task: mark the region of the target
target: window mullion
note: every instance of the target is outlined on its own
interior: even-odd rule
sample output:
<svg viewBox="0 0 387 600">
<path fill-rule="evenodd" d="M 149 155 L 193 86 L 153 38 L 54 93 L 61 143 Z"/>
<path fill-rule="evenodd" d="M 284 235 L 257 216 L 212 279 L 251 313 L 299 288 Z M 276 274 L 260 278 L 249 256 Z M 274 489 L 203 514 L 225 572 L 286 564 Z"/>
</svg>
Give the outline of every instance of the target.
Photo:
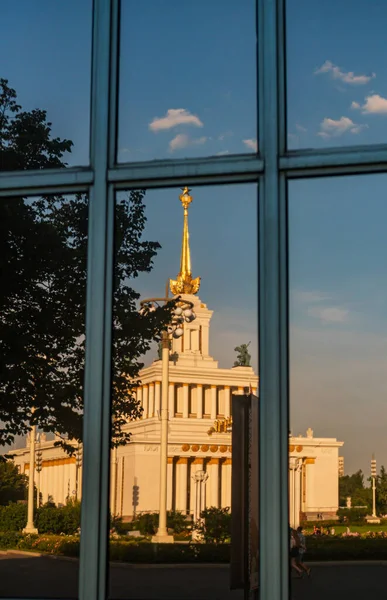
<svg viewBox="0 0 387 600">
<path fill-rule="evenodd" d="M 259 335 L 260 419 L 260 598 L 267 600 L 288 600 L 288 568 L 287 465 L 288 439 L 287 435 L 288 393 L 287 365 L 288 361 L 286 237 L 287 232 L 285 182 L 279 171 L 278 157 L 284 146 L 284 130 L 285 126 L 284 101 L 279 95 L 284 93 L 283 76 L 283 61 L 279 49 L 284 42 L 282 25 L 283 7 L 282 0 L 260 0 L 258 4 L 259 100 L 260 137 L 259 146 L 266 167 L 260 181 L 259 196 Z"/>
<path fill-rule="evenodd" d="M 113 190 L 108 191 L 107 177 L 109 146 L 109 112 L 112 95 L 110 88 L 111 0 L 94 0 L 93 15 L 92 99 L 91 104 L 91 164 L 95 177 L 90 191 L 86 323 L 86 353 L 84 403 L 84 428 L 81 539 L 79 589 L 79 600 L 104 600 L 106 596 L 108 527 L 109 471 L 110 403 L 112 292 L 114 209 Z"/>
</svg>

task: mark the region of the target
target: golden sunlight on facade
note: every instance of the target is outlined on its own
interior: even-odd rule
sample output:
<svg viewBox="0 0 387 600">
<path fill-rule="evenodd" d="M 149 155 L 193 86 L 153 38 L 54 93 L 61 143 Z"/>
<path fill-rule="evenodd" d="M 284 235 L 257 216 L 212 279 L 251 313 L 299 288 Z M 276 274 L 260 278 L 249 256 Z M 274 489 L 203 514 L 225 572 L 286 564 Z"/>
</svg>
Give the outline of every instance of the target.
<svg viewBox="0 0 387 600">
<path fill-rule="evenodd" d="M 179 274 L 175 280 L 170 280 L 171 292 L 191 304 L 196 318 L 183 326 L 183 335 L 176 339 L 172 337 L 171 359 L 169 369 L 168 410 L 167 495 L 167 509 L 181 511 L 196 518 L 199 509 L 210 506 L 223 507 L 231 506 L 232 467 L 231 426 L 231 396 L 250 393 L 258 396 L 258 377 L 251 366 L 246 344 L 242 349 L 244 358 L 231 368 L 219 368 L 217 360 L 210 355 L 210 328 L 213 312 L 199 297 L 200 277 L 192 278 L 188 223 L 188 209 L 192 199 L 186 187 L 180 197 L 184 211 L 183 239 Z M 111 477 L 111 513 L 129 520 L 137 513 L 146 511 L 155 512 L 159 510 L 162 362 L 160 357 L 140 372 L 141 385 L 136 392 L 143 408 L 142 418 L 125 426 L 131 434 L 131 443 L 112 450 Z M 338 478 L 339 448 L 344 444 L 333 438 L 315 438 L 310 428 L 305 436 L 289 437 L 289 452 L 290 525 L 297 526 L 302 518 L 335 517 L 338 506 Z M 67 497 L 81 497 L 81 482 L 82 464 L 80 452 L 76 457 L 68 457 L 62 449 L 54 446 L 55 440 L 49 441 L 41 434 L 37 447 L 41 458 L 35 479 L 44 503 L 51 497 L 56 504 L 65 503 Z M 15 462 L 23 473 L 29 470 L 29 442 L 26 447 L 12 452 Z M 204 478 L 194 477 L 197 472 L 205 473 Z M 219 421 L 230 427 L 216 426 Z"/>
</svg>

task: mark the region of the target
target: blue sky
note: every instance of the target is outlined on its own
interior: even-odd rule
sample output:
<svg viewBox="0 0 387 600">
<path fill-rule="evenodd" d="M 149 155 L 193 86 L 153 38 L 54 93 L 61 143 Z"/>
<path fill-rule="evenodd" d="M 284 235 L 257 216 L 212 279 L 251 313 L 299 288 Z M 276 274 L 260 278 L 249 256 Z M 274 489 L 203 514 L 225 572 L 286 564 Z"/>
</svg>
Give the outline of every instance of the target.
<svg viewBox="0 0 387 600">
<path fill-rule="evenodd" d="M 292 428 L 296 434 L 311 426 L 317 435 L 333 436 L 345 441 L 346 469 L 368 468 L 368 458 L 374 450 L 379 461 L 387 464 L 385 437 L 387 297 L 385 258 L 386 176 L 360 177 L 290 183 L 291 387 Z M 251 152 L 256 144 L 256 85 L 254 1 L 200 0 L 194 3 L 160 0 L 149 2 L 123 1 L 122 15 L 118 150 L 121 162 Z M 288 87 L 288 125 L 290 149 L 384 142 L 387 138 L 387 75 L 385 65 L 385 28 L 387 21 L 387 4 L 382 0 L 371 2 L 299 0 L 288 3 L 287 45 Z M 1 76 L 8 79 L 24 109 L 46 108 L 55 135 L 72 139 L 75 147 L 67 162 L 83 165 L 88 163 L 91 47 L 91 0 L 43 0 L 32 2 L 9 3 L 0 23 Z M 222 367 L 232 364 L 234 345 L 253 339 L 253 363 L 257 365 L 256 312 L 256 185 L 194 188 L 190 222 L 194 274 L 203 277 L 200 298 L 214 310 L 212 348 Z M 161 241 L 162 247 L 153 272 L 137 281 L 141 292 L 152 295 L 164 290 L 165 280 L 178 272 L 182 217 L 176 189 L 147 192 L 147 237 Z"/>
</svg>

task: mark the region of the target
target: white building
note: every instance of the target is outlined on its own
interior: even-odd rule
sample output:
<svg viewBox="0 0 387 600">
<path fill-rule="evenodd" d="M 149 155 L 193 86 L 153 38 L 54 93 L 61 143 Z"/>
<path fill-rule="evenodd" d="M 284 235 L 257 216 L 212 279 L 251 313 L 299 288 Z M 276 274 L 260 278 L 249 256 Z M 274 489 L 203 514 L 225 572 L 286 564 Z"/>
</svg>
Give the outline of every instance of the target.
<svg viewBox="0 0 387 600">
<path fill-rule="evenodd" d="M 196 494 L 193 476 L 196 470 L 205 470 L 208 475 L 204 496 L 204 505 L 223 507 L 231 505 L 232 450 L 230 433 L 208 433 L 215 420 L 231 416 L 231 395 L 258 392 L 258 378 L 251 366 L 238 366 L 226 369 L 219 368 L 218 363 L 210 354 L 210 323 L 213 312 L 196 295 L 201 279 L 192 279 L 188 238 L 188 204 L 184 209 L 184 229 L 180 272 L 176 281 L 171 281 L 171 290 L 193 303 L 196 319 L 184 325 L 184 335 L 178 339 L 173 339 L 172 352 L 178 354 L 178 360 L 170 363 L 169 384 L 169 425 L 167 506 L 171 509 L 194 514 Z M 141 385 L 136 393 L 143 406 L 142 418 L 125 426 L 131 433 L 131 442 L 112 451 L 111 478 L 111 513 L 130 519 L 137 512 L 158 510 L 160 456 L 160 408 L 162 369 L 161 360 L 155 360 L 140 372 Z M 290 466 L 289 471 L 290 493 L 290 523 L 294 526 L 298 525 L 301 513 L 311 518 L 321 515 L 331 518 L 338 510 L 338 450 L 343 444 L 335 439 L 313 437 L 313 432 L 309 429 L 306 437 L 290 437 Z M 42 440 L 38 446 L 42 453 L 42 467 L 39 484 L 44 503 L 50 497 L 57 503 L 64 503 L 67 495 L 81 497 L 81 468 L 74 457 L 69 457 L 51 441 Z M 15 462 L 23 473 L 29 471 L 29 447 L 13 451 Z"/>
</svg>

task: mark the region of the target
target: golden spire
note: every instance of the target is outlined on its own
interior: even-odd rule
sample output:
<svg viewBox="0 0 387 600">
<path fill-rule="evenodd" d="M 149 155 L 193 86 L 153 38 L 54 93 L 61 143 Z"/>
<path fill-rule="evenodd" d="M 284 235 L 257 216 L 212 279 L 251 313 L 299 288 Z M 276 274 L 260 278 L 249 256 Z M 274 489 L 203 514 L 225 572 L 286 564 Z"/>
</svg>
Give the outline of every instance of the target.
<svg viewBox="0 0 387 600">
<path fill-rule="evenodd" d="M 170 280 L 170 287 L 172 294 L 176 295 L 183 294 L 196 294 L 200 286 L 200 277 L 193 279 L 192 277 L 189 241 L 188 218 L 188 208 L 193 199 L 189 194 L 190 191 L 187 186 L 183 188 L 182 193 L 179 197 L 184 209 L 184 220 L 182 246 L 180 264 L 180 271 L 176 280 Z"/>
</svg>

